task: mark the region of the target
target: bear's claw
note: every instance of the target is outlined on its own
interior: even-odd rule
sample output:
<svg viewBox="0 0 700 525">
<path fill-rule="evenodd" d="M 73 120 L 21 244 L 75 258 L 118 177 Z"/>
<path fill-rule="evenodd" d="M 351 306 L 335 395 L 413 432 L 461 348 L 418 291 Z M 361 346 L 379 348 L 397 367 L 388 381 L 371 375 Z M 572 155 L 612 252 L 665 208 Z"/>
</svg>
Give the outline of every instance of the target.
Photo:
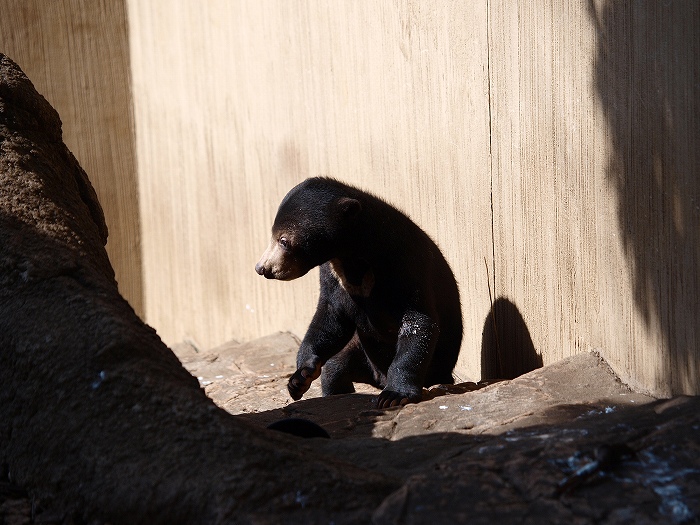
<svg viewBox="0 0 700 525">
<path fill-rule="evenodd" d="M 294 401 L 299 400 L 310 387 L 311 383 L 321 375 L 321 365 L 319 364 L 314 367 L 304 367 L 297 370 L 290 378 L 287 387 L 290 395 Z"/>
<path fill-rule="evenodd" d="M 376 406 L 381 409 L 399 406 L 403 406 L 409 403 L 416 403 L 422 400 L 422 395 L 412 395 L 385 389 L 379 395 L 377 399 Z"/>
</svg>

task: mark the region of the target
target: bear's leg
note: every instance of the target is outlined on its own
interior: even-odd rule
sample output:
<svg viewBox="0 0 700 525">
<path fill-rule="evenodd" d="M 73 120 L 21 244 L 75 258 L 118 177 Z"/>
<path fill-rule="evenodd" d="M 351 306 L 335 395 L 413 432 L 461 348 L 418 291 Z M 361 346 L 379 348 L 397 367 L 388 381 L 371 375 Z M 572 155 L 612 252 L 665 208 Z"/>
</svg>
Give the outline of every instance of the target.
<svg viewBox="0 0 700 525">
<path fill-rule="evenodd" d="M 349 344 L 355 332 L 355 325 L 341 314 L 338 310 L 331 305 L 323 286 L 317 309 L 297 354 L 297 371 L 290 377 L 287 387 L 292 399 L 299 400 L 308 389 L 313 381 L 320 376 L 323 365 L 336 354 L 342 351 L 345 346 Z"/>
<path fill-rule="evenodd" d="M 322 368 L 321 377 L 322 392 L 323 396 L 355 392 L 354 382 L 369 384 L 379 388 L 383 387 L 381 374 L 376 371 L 369 361 L 356 334 L 344 349 L 326 362 Z"/>
<path fill-rule="evenodd" d="M 426 374 L 431 362 L 439 334 L 439 326 L 427 315 L 414 311 L 409 311 L 404 314 L 398 338 L 396 355 L 388 369 L 386 386 L 379 396 L 377 403 L 378 408 L 384 408 L 422 401 L 422 391 Z"/>
</svg>

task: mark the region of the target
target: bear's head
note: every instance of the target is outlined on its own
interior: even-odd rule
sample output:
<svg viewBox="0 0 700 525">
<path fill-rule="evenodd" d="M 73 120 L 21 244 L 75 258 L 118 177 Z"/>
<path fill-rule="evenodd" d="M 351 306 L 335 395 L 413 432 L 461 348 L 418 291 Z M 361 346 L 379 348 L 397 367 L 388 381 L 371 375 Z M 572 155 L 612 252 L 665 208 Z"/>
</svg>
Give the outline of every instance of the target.
<svg viewBox="0 0 700 525">
<path fill-rule="evenodd" d="M 304 275 L 313 268 L 339 255 L 343 250 L 343 244 L 347 237 L 347 231 L 362 208 L 360 201 L 346 195 L 346 186 L 334 180 L 325 178 L 308 179 L 292 189 L 283 199 L 278 209 L 273 225 L 270 243 L 255 267 L 257 273 L 269 279 L 292 280 Z"/>
</svg>

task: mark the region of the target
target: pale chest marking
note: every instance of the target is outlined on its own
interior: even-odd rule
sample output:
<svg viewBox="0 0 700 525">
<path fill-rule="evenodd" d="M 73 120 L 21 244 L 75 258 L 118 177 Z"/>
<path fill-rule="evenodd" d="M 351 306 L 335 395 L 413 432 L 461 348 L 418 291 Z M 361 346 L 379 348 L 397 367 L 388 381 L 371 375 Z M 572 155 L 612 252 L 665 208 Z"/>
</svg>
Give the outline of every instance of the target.
<svg viewBox="0 0 700 525">
<path fill-rule="evenodd" d="M 342 288 L 351 296 L 357 296 L 365 298 L 369 297 L 375 283 L 374 274 L 370 268 L 363 276 L 360 284 L 354 284 L 348 281 L 343 268 L 341 261 L 337 259 L 332 259 L 330 262 L 330 268 L 333 275 L 339 282 Z"/>
</svg>

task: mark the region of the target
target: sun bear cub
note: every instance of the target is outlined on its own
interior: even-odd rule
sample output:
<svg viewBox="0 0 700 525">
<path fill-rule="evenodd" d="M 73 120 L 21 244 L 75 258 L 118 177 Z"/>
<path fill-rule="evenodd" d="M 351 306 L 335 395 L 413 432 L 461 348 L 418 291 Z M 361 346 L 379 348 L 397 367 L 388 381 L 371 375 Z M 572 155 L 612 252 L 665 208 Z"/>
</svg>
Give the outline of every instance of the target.
<svg viewBox="0 0 700 525">
<path fill-rule="evenodd" d="M 317 377 L 321 376 L 323 396 L 354 392 L 353 382 L 367 383 L 382 389 L 376 404 L 380 408 L 421 401 L 423 386 L 453 383 L 452 371 L 456 363 L 462 338 L 462 319 L 458 286 L 450 268 L 434 241 L 405 215 L 379 198 L 330 178 L 311 178 L 294 187 L 282 200 L 273 224 L 270 244 L 255 267 L 257 273 L 270 279 L 289 280 L 300 277 L 320 264 L 320 295 L 317 309 L 297 354 L 297 370 L 289 380 L 288 389 L 293 400 L 299 400 Z"/>
</svg>

